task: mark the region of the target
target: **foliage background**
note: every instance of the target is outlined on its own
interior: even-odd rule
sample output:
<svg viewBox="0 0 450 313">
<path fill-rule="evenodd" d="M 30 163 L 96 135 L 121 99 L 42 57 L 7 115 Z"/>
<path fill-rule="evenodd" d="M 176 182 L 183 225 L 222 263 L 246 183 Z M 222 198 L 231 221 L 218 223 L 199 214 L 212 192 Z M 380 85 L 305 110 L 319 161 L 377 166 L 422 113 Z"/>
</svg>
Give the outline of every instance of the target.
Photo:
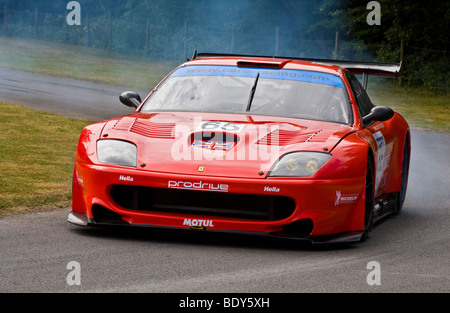
<svg viewBox="0 0 450 313">
<path fill-rule="evenodd" d="M 327 0 L 122 0 L 78 0 L 81 6 L 81 26 L 68 26 L 66 22 L 67 0 L 0 0 L 0 36 L 39 39 L 74 45 L 93 47 L 129 55 L 144 56 L 152 59 L 181 61 L 191 56 L 194 51 L 251 54 L 393 62 L 399 62 L 401 42 L 404 42 L 404 63 L 402 82 L 404 86 L 421 88 L 431 90 L 449 92 L 449 74 L 448 51 L 450 23 L 450 1 L 426 1 L 380 0 L 381 14 L 381 25 L 369 26 L 366 21 L 368 1 L 352 0 L 339 1 Z"/>
</svg>

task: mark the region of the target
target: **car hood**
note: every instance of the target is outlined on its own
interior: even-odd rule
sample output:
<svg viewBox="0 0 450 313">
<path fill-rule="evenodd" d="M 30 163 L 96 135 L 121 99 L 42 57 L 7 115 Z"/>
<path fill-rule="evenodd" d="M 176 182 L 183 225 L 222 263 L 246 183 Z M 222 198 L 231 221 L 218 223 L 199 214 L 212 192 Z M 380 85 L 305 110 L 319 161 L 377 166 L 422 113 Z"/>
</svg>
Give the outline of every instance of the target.
<svg viewBox="0 0 450 313">
<path fill-rule="evenodd" d="M 222 177 L 251 178 L 265 178 L 267 173 L 278 159 L 286 153 L 297 151 L 308 151 L 331 152 L 341 139 L 354 130 L 351 126 L 333 123 L 292 118 L 238 114 L 183 112 L 158 112 L 156 113 L 137 113 L 109 120 L 104 125 L 101 138 L 119 139 L 134 142 L 138 148 L 138 170 L 177 174 L 183 174 Z"/>
</svg>

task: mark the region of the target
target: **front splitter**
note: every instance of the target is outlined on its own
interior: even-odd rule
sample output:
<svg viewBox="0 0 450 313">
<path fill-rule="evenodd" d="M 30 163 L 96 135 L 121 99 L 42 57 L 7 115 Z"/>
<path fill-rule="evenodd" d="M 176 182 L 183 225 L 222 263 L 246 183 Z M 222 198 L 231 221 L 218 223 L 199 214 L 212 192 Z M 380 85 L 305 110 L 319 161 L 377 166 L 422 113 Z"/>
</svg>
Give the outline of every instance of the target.
<svg viewBox="0 0 450 313">
<path fill-rule="evenodd" d="M 202 228 L 201 231 L 206 231 L 226 233 L 246 235 L 261 236 L 310 242 L 315 245 L 326 244 L 351 243 L 360 242 L 364 231 L 357 231 L 326 235 L 319 236 L 301 235 L 281 231 L 277 232 L 264 232 L 244 231 L 212 229 Z M 187 227 L 182 227 L 166 226 L 147 224 L 138 224 L 115 220 L 98 222 L 94 219 L 89 218 L 81 213 L 72 211 L 68 214 L 67 221 L 72 224 L 80 226 L 120 226 L 143 227 L 167 229 L 174 229 L 188 231 L 200 231 L 197 229 L 193 230 Z"/>
</svg>

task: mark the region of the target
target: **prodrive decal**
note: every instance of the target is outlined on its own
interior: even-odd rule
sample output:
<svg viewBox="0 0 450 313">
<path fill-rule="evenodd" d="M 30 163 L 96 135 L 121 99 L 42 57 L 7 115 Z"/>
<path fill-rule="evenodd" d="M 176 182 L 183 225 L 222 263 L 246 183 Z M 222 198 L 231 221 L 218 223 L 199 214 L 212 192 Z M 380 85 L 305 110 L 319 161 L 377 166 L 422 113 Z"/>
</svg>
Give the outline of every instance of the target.
<svg viewBox="0 0 450 313">
<path fill-rule="evenodd" d="M 213 191 L 224 192 L 228 192 L 229 185 L 225 184 L 215 183 L 209 183 L 201 181 L 194 182 L 186 181 L 168 181 L 168 188 L 175 189 L 196 190 Z"/>
</svg>

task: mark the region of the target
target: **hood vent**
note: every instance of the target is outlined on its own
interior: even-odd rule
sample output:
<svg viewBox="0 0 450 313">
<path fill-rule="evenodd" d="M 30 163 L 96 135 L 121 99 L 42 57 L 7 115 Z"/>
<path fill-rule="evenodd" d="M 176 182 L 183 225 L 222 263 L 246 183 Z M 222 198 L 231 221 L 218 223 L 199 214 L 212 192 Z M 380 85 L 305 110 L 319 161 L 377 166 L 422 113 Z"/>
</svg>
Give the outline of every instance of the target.
<svg viewBox="0 0 450 313">
<path fill-rule="evenodd" d="M 306 141 L 309 142 L 326 142 L 330 137 L 330 132 L 322 132 L 322 130 L 319 130 L 312 136 Z"/>
<path fill-rule="evenodd" d="M 123 118 L 119 120 L 118 120 L 114 126 L 113 127 L 114 130 L 129 131 L 136 119 L 134 118 Z"/>
<path fill-rule="evenodd" d="M 173 139 L 175 138 L 175 123 L 158 123 L 152 122 L 145 120 L 136 120 L 132 127 L 130 131 L 144 136 L 152 138 Z"/>
<path fill-rule="evenodd" d="M 313 142 L 320 142 L 323 140 L 321 139 L 318 141 L 314 140 L 316 135 L 320 133 L 323 130 L 312 131 L 314 132 L 297 131 L 293 131 L 280 129 L 276 129 L 263 137 L 257 141 L 257 144 L 268 145 L 282 146 L 312 141 Z M 325 137 L 323 141 L 327 141 Z"/>
<path fill-rule="evenodd" d="M 148 120 L 133 118 L 122 118 L 112 127 L 116 130 L 128 131 L 147 137 L 152 138 L 171 139 L 175 139 L 175 123 L 160 123 L 152 122 Z"/>
</svg>

